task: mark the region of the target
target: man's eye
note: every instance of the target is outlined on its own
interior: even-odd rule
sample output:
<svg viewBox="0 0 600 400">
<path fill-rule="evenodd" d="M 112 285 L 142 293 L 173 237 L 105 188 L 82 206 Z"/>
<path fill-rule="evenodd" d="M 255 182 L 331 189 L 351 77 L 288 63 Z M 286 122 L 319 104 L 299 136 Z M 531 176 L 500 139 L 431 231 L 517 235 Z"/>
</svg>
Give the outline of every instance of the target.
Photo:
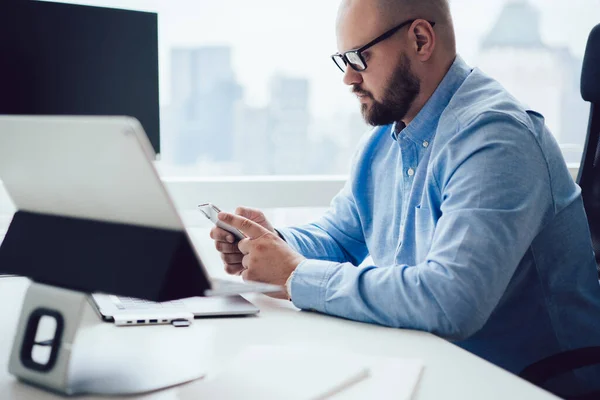
<svg viewBox="0 0 600 400">
<path fill-rule="evenodd" d="M 367 52 L 363 52 L 365 53 L 362 53 L 362 55 L 365 60 L 365 61 L 370 59 L 371 53 Z"/>
</svg>

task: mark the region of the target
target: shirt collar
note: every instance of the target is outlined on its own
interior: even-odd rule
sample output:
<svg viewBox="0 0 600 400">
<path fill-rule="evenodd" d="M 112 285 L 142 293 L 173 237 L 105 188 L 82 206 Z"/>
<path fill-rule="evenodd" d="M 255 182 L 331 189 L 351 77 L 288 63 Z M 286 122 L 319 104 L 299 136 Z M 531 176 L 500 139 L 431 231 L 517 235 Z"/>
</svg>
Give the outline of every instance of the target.
<svg viewBox="0 0 600 400">
<path fill-rule="evenodd" d="M 405 126 L 401 121 L 394 123 L 391 130 L 391 136 L 396 141 L 400 132 L 401 132 L 417 143 L 421 143 L 425 141 L 431 141 L 436 129 L 441 115 L 456 92 L 471 72 L 472 70 L 460 56 L 457 56 L 451 67 L 439 85 L 425 105 L 409 125 Z"/>
</svg>

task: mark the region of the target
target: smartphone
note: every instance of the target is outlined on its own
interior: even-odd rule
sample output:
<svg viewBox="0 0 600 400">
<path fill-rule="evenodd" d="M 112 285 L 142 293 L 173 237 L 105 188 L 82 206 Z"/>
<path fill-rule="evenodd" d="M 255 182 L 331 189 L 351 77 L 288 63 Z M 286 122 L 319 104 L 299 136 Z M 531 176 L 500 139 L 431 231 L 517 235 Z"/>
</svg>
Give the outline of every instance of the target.
<svg viewBox="0 0 600 400">
<path fill-rule="evenodd" d="M 230 233 L 235 237 L 236 241 L 244 239 L 246 236 L 242 232 L 218 219 L 218 214 L 221 210 L 214 205 L 210 203 L 198 205 L 199 210 L 211 221 L 217 226 L 222 229 Z"/>
</svg>

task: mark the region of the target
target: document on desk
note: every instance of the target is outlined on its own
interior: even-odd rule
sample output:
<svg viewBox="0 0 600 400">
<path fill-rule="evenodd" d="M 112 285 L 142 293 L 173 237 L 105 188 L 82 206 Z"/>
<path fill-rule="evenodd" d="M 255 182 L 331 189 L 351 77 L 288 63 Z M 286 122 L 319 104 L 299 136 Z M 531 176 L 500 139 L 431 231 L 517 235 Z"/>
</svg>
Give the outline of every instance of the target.
<svg viewBox="0 0 600 400">
<path fill-rule="evenodd" d="M 412 360 L 371 358 L 343 352 L 323 351 L 308 347 L 272 346 L 252 346 L 247 348 L 222 370 L 208 376 L 205 380 L 198 381 L 186 388 L 197 398 L 237 399 L 242 398 L 305 400 L 316 400 L 327 399 L 346 400 L 371 398 L 384 399 L 388 398 L 410 400 L 422 371 L 422 362 Z"/>
<path fill-rule="evenodd" d="M 330 397 L 330 400 L 355 400 L 374 399 L 383 400 L 387 399 L 402 400 L 408 400 L 412 399 L 418 384 L 424 368 L 423 361 L 416 359 L 411 359 L 380 357 L 371 357 L 367 358 L 363 358 L 363 362 L 370 367 L 370 377 L 362 382 L 355 385 Z"/>
</svg>

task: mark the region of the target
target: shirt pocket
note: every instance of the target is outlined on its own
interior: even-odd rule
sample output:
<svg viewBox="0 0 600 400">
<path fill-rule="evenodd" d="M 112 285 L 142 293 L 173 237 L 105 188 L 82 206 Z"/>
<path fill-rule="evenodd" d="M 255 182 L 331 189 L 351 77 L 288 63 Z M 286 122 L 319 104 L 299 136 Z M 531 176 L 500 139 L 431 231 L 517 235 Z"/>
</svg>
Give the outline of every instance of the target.
<svg viewBox="0 0 600 400">
<path fill-rule="evenodd" d="M 425 260 L 430 249 L 435 225 L 433 215 L 430 209 L 426 206 L 419 205 L 415 207 L 415 258 L 417 265 Z"/>
</svg>

